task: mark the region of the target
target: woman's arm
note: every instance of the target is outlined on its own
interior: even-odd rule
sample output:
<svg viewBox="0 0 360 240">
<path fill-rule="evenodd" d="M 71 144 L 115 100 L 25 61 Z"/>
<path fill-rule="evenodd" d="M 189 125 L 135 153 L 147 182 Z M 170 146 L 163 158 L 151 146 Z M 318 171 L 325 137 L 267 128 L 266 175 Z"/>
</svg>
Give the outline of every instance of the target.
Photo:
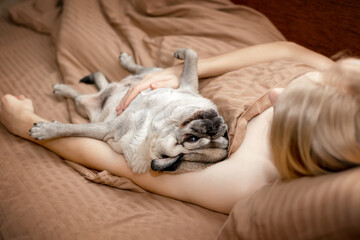
<svg viewBox="0 0 360 240">
<path fill-rule="evenodd" d="M 248 156 L 253 156 L 245 153 L 252 147 L 247 145 L 246 150 L 240 150 L 236 152 L 227 160 L 211 166 L 201 171 L 179 174 L 162 174 L 151 172 L 143 174 L 134 174 L 128 166 L 123 156 L 114 152 L 107 143 L 95 139 L 78 137 L 67 137 L 41 141 L 37 141 L 29 136 L 29 130 L 33 125 L 34 122 L 47 121 L 34 113 L 31 101 L 23 97 L 19 98 L 10 95 L 6 95 L 1 98 L 0 117 L 0 121 L 11 133 L 36 143 L 54 152 L 60 156 L 66 159 L 97 170 L 106 170 L 115 175 L 128 178 L 143 188 L 151 192 L 199 205 L 219 212 L 228 213 L 239 199 L 253 193 L 256 190 L 263 185 L 272 181 L 264 171 L 268 171 L 265 165 L 273 164 L 258 162 L 268 158 L 262 156 L 254 155 L 250 160 Z M 266 137 L 260 137 L 262 141 L 266 144 Z M 259 141 L 251 141 L 256 143 L 256 148 L 259 148 Z M 246 144 L 246 136 L 243 144 Z M 250 178 L 254 180 L 249 181 Z"/>
<path fill-rule="evenodd" d="M 227 53 L 205 59 L 200 59 L 198 62 L 198 74 L 199 78 L 202 78 L 218 76 L 228 72 L 259 63 L 280 60 L 296 60 L 313 67 L 319 71 L 323 71 L 332 65 L 333 61 L 322 55 L 291 42 L 273 42 L 240 49 Z M 116 109 L 119 115 L 141 91 L 149 88 L 153 89 L 166 87 L 177 88 L 179 84 L 178 80 L 184 65 L 180 64 L 156 73 L 150 74 L 131 88 L 128 91 Z"/>
<path fill-rule="evenodd" d="M 323 71 L 332 65 L 333 61 L 322 55 L 296 44 L 291 42 L 271 42 L 273 43 L 262 44 L 240 49 L 217 56 L 205 59 L 199 60 L 198 67 L 198 74 L 199 78 L 213 77 L 248 66 L 264 62 L 269 62 L 279 60 L 296 60 L 313 67 L 319 71 Z"/>
</svg>

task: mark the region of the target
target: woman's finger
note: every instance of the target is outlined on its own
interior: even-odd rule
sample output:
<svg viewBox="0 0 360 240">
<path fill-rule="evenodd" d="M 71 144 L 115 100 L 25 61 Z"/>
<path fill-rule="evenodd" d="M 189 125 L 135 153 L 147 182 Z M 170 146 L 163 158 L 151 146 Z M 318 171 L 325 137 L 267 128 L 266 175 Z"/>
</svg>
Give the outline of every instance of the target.
<svg viewBox="0 0 360 240">
<path fill-rule="evenodd" d="M 16 97 L 20 100 L 24 100 L 26 97 L 22 94 L 20 95 L 19 95 Z"/>
<path fill-rule="evenodd" d="M 170 76 L 169 78 L 161 81 L 157 81 L 153 83 L 150 84 L 150 87 L 152 90 L 160 88 L 176 88 L 178 87 L 175 81 Z"/>
<path fill-rule="evenodd" d="M 135 84 L 131 87 L 128 90 L 118 106 L 119 108 L 124 107 L 124 105 L 129 96 L 130 95 L 134 92 L 139 92 L 142 90 L 140 89 L 148 88 L 147 86 L 151 85 L 148 82 L 149 76 L 147 76 L 144 78 L 139 82 Z"/>
<path fill-rule="evenodd" d="M 122 99 L 120 103 L 116 109 L 119 115 L 123 112 L 135 97 L 142 91 L 150 87 L 150 83 L 141 83 L 139 84 L 134 86 L 130 88 Z"/>
<path fill-rule="evenodd" d="M 136 97 L 140 92 L 149 88 L 153 89 L 162 88 L 175 88 L 179 87 L 178 76 L 174 74 L 173 70 L 165 70 L 160 72 L 159 72 L 145 76 L 143 79 L 129 89 L 119 104 L 116 108 L 117 114 L 120 115 Z"/>
</svg>

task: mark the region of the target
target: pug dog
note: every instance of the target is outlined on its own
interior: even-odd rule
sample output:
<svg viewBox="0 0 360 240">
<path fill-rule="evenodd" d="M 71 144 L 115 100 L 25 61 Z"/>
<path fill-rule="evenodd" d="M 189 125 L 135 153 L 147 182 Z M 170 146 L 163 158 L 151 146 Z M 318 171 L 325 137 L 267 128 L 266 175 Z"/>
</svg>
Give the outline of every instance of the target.
<svg viewBox="0 0 360 240">
<path fill-rule="evenodd" d="M 123 52 L 119 58 L 121 66 L 128 70 L 131 74 L 118 83 L 109 83 L 106 78 L 101 72 L 97 72 L 83 78 L 80 82 L 96 85 L 99 90 L 97 94 L 81 94 L 65 84 L 57 84 L 53 86 L 54 94 L 63 97 L 73 99 L 78 113 L 91 121 L 87 124 L 66 124 L 55 121 L 51 122 L 37 122 L 30 130 L 30 136 L 39 140 L 70 136 L 90 137 L 107 142 L 115 152 L 124 154 L 128 164 L 134 173 L 144 173 L 150 170 L 177 173 L 192 171 L 204 168 L 226 158 L 228 153 L 227 125 L 219 114 L 215 104 L 198 94 L 197 55 L 192 49 L 178 49 L 173 56 L 184 61 L 184 66 L 179 80 L 180 84 L 179 89 L 163 88 L 152 90 L 148 89 L 141 92 L 118 117 L 116 110 L 117 106 L 131 85 L 142 79 L 147 74 L 162 70 L 159 68 L 152 68 L 144 67 L 134 63 L 131 56 Z"/>
</svg>

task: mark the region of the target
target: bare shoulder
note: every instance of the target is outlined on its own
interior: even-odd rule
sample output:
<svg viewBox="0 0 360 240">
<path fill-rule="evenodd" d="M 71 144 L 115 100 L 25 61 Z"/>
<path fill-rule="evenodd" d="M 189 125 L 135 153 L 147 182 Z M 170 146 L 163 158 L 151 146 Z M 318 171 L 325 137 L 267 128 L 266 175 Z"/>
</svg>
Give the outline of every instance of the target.
<svg viewBox="0 0 360 240">
<path fill-rule="evenodd" d="M 243 142 L 237 151 L 231 155 L 228 159 L 209 167 L 206 169 L 198 173 L 212 178 L 216 176 L 217 182 L 225 192 L 228 187 L 236 199 L 251 194 L 262 186 L 271 183 L 280 177 L 274 165 L 270 153 L 269 136 L 273 113 L 273 109 L 271 107 L 253 119 L 248 124 L 248 128 Z"/>
<path fill-rule="evenodd" d="M 262 177 L 265 179 L 272 179 L 277 176 L 277 172 L 273 164 L 271 156 L 270 147 L 269 137 L 271 125 L 273 117 L 273 108 L 271 107 L 262 113 L 255 117 L 248 123 L 247 128 L 246 134 L 243 142 L 239 148 L 235 153 L 231 155 L 229 160 L 234 161 L 236 165 L 241 164 L 242 167 L 246 166 L 249 170 L 254 171 L 255 177 Z"/>
<path fill-rule="evenodd" d="M 279 178 L 279 175 L 273 163 L 270 148 L 269 136 L 273 117 L 273 108 L 271 107 L 262 113 L 250 120 L 247 126 L 246 134 L 243 142 L 237 151 L 229 157 L 235 169 L 236 167 L 238 174 L 242 174 L 241 180 L 245 182 L 251 183 L 248 190 L 251 192 L 264 185 L 272 182 Z"/>
</svg>

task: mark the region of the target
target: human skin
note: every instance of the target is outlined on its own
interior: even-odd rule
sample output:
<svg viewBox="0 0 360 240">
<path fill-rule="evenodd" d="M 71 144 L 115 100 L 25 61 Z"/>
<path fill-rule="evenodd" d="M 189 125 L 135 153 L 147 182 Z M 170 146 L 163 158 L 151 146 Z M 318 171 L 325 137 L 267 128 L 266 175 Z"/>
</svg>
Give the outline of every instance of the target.
<svg viewBox="0 0 360 240">
<path fill-rule="evenodd" d="M 128 166 L 123 156 L 113 151 L 107 143 L 95 139 L 78 137 L 70 137 L 39 141 L 29 137 L 29 130 L 35 122 L 47 121 L 34 113 L 31 100 L 24 97 L 17 97 L 10 95 L 6 95 L 1 98 L 0 121 L 11 133 L 40 145 L 54 152 L 63 158 L 97 170 L 106 170 L 115 175 L 125 177 L 131 180 L 148 191 L 195 204 L 223 213 L 229 213 L 235 203 L 240 199 L 252 193 L 263 185 L 273 182 L 279 176 L 272 163 L 267 149 L 261 154 L 254 154 L 250 157 L 248 152 L 257 152 L 258 147 L 268 148 L 266 140 L 263 136 L 262 130 L 255 127 L 247 130 L 254 131 L 251 138 L 258 137 L 256 140 L 245 138 L 242 149 L 241 147 L 225 161 L 218 163 L 200 171 L 180 174 L 161 174 L 153 172 L 142 174 L 134 174 Z"/>
<path fill-rule="evenodd" d="M 29 130 L 35 122 L 47 121 L 34 113 L 34 109 L 31 100 L 21 96 L 4 95 L 1 100 L 0 115 L 0 121 L 9 132 L 18 136 L 36 143 L 54 152 L 63 158 L 97 170 L 106 170 L 115 175 L 128 178 L 143 188 L 154 193 L 199 205 L 220 212 L 229 213 L 236 202 L 240 199 L 252 194 L 263 185 L 270 183 L 278 178 L 278 174 L 272 163 L 269 152 L 268 139 L 268 127 L 272 117 L 271 109 L 257 118 L 250 121 L 245 138 L 239 149 L 226 160 L 199 171 L 180 174 L 165 174 L 150 172 L 143 174 L 134 174 L 128 166 L 123 156 L 113 151 L 107 143 L 95 139 L 78 137 L 70 137 L 39 141 L 29 137 Z M 320 70 L 324 70 L 331 65 L 332 61 L 323 56 L 294 44 L 285 42 L 266 44 L 239 50 L 209 59 L 200 60 L 198 65 L 199 77 L 216 76 L 246 66 L 262 62 L 284 59 L 297 59 Z M 156 81 L 149 79 L 142 81 L 142 87 L 155 83 L 159 87 L 164 87 L 172 84 L 172 87 L 177 87 L 177 71 L 182 66 L 177 66 L 165 70 L 156 77 Z M 171 76 L 170 81 L 164 80 L 160 76 L 169 76 L 169 72 Z M 272 98 L 276 99 L 276 91 Z M 259 149 L 263 149 L 259 155 Z"/>
</svg>

